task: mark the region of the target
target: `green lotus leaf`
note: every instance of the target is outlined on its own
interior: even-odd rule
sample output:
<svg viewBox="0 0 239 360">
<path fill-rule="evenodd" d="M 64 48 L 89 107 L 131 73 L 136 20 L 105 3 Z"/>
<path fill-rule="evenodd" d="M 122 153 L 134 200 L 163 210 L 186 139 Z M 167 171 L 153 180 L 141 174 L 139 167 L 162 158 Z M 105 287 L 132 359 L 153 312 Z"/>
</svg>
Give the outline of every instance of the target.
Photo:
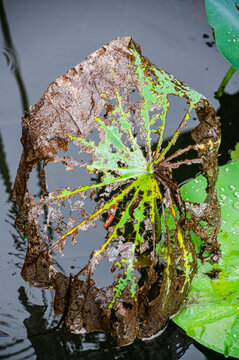
<svg viewBox="0 0 239 360">
<path fill-rule="evenodd" d="M 239 245 L 239 161 L 235 161 L 221 167 L 220 168 L 218 180 L 216 186 L 221 207 L 221 230 L 218 236 L 221 252 L 221 258 L 217 264 L 203 263 L 198 259 L 198 271 L 192 282 L 188 300 L 184 309 L 174 318 L 174 322 L 184 329 L 188 335 L 203 345 L 223 354 L 239 358 Z M 182 198 L 196 202 L 203 201 L 206 194 L 205 190 L 206 184 L 205 179 L 200 176 L 181 187 Z"/>
<path fill-rule="evenodd" d="M 233 67 L 239 70 L 239 0 L 205 0 L 206 10 L 208 21 L 210 25 L 214 28 L 216 41 L 218 47 L 223 56 L 233 65 Z"/>
</svg>

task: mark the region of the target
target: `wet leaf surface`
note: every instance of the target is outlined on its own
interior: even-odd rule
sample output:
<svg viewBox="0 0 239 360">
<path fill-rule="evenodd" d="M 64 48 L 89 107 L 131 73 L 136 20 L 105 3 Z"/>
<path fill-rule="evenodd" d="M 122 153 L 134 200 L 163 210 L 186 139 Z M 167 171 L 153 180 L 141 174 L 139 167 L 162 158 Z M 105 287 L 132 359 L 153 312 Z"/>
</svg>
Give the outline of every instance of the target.
<svg viewBox="0 0 239 360">
<path fill-rule="evenodd" d="M 214 110 L 204 97 L 167 73 L 157 68 L 141 55 L 140 47 L 129 37 L 119 38 L 104 46 L 50 85 L 41 98 L 22 119 L 23 134 L 22 139 L 23 151 L 15 182 L 13 196 L 19 208 L 17 225 L 28 238 L 28 248 L 22 274 L 23 278 L 32 285 L 55 290 L 55 315 L 61 315 L 71 332 L 78 333 L 101 331 L 112 333 L 120 346 L 131 343 L 137 338 L 150 337 L 164 327 L 169 317 L 177 312 L 187 295 L 192 279 L 196 272 L 196 258 L 197 254 L 204 262 L 216 263 L 221 257 L 216 235 L 220 229 L 220 209 L 215 188 L 218 172 L 217 156 L 220 139 L 219 122 Z M 105 219 L 106 239 L 99 250 L 95 250 L 90 254 L 89 262 L 76 273 L 68 275 L 55 269 L 54 251 L 63 253 L 66 242 L 80 242 L 84 231 L 100 226 L 102 217 Z M 207 184 L 204 203 L 194 203 L 182 198 L 173 173 L 178 167 L 198 164 Z M 50 164 L 63 164 L 68 172 L 77 171 L 80 186 L 72 190 L 68 185 L 64 190 L 49 189 L 46 173 Z M 174 134 L 167 142 L 163 142 L 170 104 L 169 95 L 186 101 L 186 108 Z M 112 264 L 112 273 L 116 274 L 111 286 L 99 287 L 93 277 L 95 270 L 105 258 Z M 175 150 L 174 146 L 190 118 L 195 109 L 200 124 L 192 131 L 193 142 L 182 149 Z M 40 162 L 42 166 L 41 174 L 42 192 L 40 200 L 28 191 L 28 182 L 32 169 Z M 198 237 L 200 245 L 195 248 L 192 237 Z M 79 154 L 73 154 L 72 143 L 77 146 Z"/>
<path fill-rule="evenodd" d="M 238 300 L 239 294 L 239 253 L 238 249 L 239 233 L 239 175 L 239 162 L 236 161 L 220 167 L 218 181 L 216 186 L 221 207 L 221 230 L 218 235 L 222 257 L 217 264 L 203 263 L 199 260 L 197 274 L 193 280 L 186 307 L 174 320 L 176 323 L 186 331 L 188 335 L 205 346 L 224 354 L 234 357 L 239 358 L 239 304 Z M 191 201 L 199 201 L 202 195 L 202 190 L 205 186 L 205 180 L 200 176 L 189 182 L 181 188 L 183 198 L 189 197 Z"/>
<path fill-rule="evenodd" d="M 228 1 L 222 0 L 206 0 L 205 2 L 208 21 L 210 25 L 214 28 L 216 41 L 218 47 L 222 54 L 233 66 L 235 68 L 239 71 L 239 4 L 238 0 L 232 0 Z"/>
</svg>

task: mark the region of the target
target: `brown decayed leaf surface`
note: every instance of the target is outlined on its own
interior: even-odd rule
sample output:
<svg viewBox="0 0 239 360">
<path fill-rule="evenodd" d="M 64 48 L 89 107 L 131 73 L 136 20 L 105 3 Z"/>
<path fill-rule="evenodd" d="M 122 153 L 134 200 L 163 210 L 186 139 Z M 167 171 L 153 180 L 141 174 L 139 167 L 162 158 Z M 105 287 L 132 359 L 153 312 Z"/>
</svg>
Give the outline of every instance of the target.
<svg viewBox="0 0 239 360">
<path fill-rule="evenodd" d="M 70 140 L 66 133 L 82 135 L 85 139 L 95 125 L 94 117 L 98 117 L 102 114 L 110 114 L 113 108 L 112 101 L 115 97 L 115 89 L 125 88 L 125 102 L 131 89 L 140 90 L 130 49 L 131 37 L 117 39 L 102 47 L 50 85 L 36 105 L 32 106 L 22 120 L 22 140 L 23 150 L 14 186 L 13 197 L 19 208 L 19 212 L 16 223 L 22 232 L 28 236 L 28 248 L 22 274 L 23 278 L 32 285 L 43 288 L 54 288 L 55 292 L 54 310 L 56 315 L 64 314 L 64 321 L 71 331 L 77 333 L 97 331 L 109 332 L 115 337 L 119 345 L 125 345 L 133 342 L 137 338 L 150 337 L 164 327 L 169 317 L 179 310 L 188 290 L 181 291 L 185 276 L 178 274 L 175 267 L 171 266 L 169 270 L 173 285 L 168 296 L 171 300 L 165 302 L 166 275 L 160 263 L 154 260 L 148 268 L 148 280 L 137 287 L 137 301 L 132 298 L 128 288 L 114 304 L 111 311 L 107 310 L 112 298 L 112 290 L 115 284 L 103 289 L 98 287 L 92 277 L 96 264 L 93 260 L 93 253 L 87 265 L 75 276 L 67 276 L 57 271 L 47 246 L 51 242 L 40 222 L 40 216 L 43 206 L 43 202 L 37 202 L 28 190 L 27 185 L 30 174 L 37 163 L 43 162 L 43 168 L 41 172 L 42 192 L 44 201 L 48 199 L 47 182 L 45 176 L 45 167 L 50 163 L 63 163 L 68 170 L 76 166 L 83 166 L 78 161 L 70 156 L 59 155 L 60 150 L 67 153 Z M 199 149 L 199 156 L 203 158 L 202 171 L 208 182 L 206 203 L 202 205 L 186 203 L 187 208 L 196 215 L 184 225 L 186 229 L 191 228 L 205 238 L 206 243 L 205 248 L 211 251 L 215 258 L 219 253 L 216 235 L 220 227 L 220 212 L 214 187 L 218 173 L 217 156 L 218 147 Z M 193 140 L 197 143 L 207 142 L 208 137 L 218 139 L 220 135 L 219 124 L 213 108 L 205 101 L 204 106 L 196 109 L 200 124 L 192 133 Z M 83 207 L 86 194 L 82 194 L 77 203 L 69 205 L 78 209 L 84 219 L 87 215 Z M 203 234 L 199 224 L 202 219 L 209 219 L 211 230 L 209 238 Z M 112 256 L 112 248 L 108 248 L 100 255 L 98 260 Z M 59 214 L 56 208 L 49 204 L 52 219 L 56 220 Z M 77 221 L 70 211 L 68 227 L 73 227 Z M 193 245 L 186 240 L 186 246 L 196 258 Z M 62 222 L 56 229 L 59 235 L 64 234 L 66 228 L 61 228 Z M 176 248 L 172 258 L 176 259 L 179 255 Z M 124 248 L 119 241 L 118 252 Z M 115 190 L 113 184 L 110 190 Z M 139 46 L 134 43 L 139 51 Z"/>
</svg>

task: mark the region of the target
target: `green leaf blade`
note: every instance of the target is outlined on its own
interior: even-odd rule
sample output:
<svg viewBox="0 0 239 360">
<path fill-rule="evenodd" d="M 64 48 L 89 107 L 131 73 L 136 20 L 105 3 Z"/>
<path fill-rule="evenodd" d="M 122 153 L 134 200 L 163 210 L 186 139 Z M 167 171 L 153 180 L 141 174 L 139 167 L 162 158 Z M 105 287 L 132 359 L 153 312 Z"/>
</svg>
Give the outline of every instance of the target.
<svg viewBox="0 0 239 360">
<path fill-rule="evenodd" d="M 221 214 L 222 218 L 221 227 L 221 231 L 218 235 L 222 256 L 218 264 L 202 263 L 198 259 L 198 272 L 192 282 L 187 305 L 173 320 L 186 331 L 188 335 L 192 337 L 203 345 L 223 354 L 239 358 L 239 259 L 239 162 L 235 161 L 220 168 L 218 181 L 216 185 L 221 206 Z M 182 196 L 194 202 L 202 192 L 202 186 L 207 184 L 202 180 L 202 176 L 200 176 L 184 185 L 181 190 Z M 210 278 L 210 274 L 215 275 L 215 279 Z"/>
<path fill-rule="evenodd" d="M 239 71 L 239 2 L 230 0 L 205 0 L 206 9 L 208 21 L 210 25 L 214 28 L 217 46 L 222 54 L 233 66 L 235 68 Z"/>
</svg>

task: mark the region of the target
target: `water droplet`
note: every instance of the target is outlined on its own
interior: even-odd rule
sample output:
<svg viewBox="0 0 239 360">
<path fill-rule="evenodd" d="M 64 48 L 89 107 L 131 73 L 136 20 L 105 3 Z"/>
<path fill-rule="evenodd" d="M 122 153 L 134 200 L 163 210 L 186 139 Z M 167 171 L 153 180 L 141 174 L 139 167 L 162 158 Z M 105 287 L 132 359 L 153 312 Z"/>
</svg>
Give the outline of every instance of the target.
<svg viewBox="0 0 239 360">
<path fill-rule="evenodd" d="M 221 221 L 223 222 L 221 223 L 226 224 L 226 221 L 224 220 Z"/>
<path fill-rule="evenodd" d="M 234 195 L 235 197 L 239 198 L 239 192 L 235 192 Z"/>
<path fill-rule="evenodd" d="M 234 208 L 238 210 L 239 210 L 239 202 L 235 202 L 234 204 Z"/>
<path fill-rule="evenodd" d="M 195 181 L 195 183 L 198 183 L 199 182 L 196 178 Z"/>
<path fill-rule="evenodd" d="M 233 334 L 233 337 L 236 338 L 236 334 Z"/>
<path fill-rule="evenodd" d="M 225 172 L 228 172 L 229 170 L 229 168 L 225 168 Z"/>
<path fill-rule="evenodd" d="M 220 197 L 222 200 L 226 200 L 227 198 L 227 196 L 223 194 L 221 194 Z"/>
<path fill-rule="evenodd" d="M 223 193 L 225 190 L 222 186 L 220 189 Z"/>
<path fill-rule="evenodd" d="M 234 185 L 230 185 L 229 188 L 234 191 L 236 188 Z"/>
</svg>

